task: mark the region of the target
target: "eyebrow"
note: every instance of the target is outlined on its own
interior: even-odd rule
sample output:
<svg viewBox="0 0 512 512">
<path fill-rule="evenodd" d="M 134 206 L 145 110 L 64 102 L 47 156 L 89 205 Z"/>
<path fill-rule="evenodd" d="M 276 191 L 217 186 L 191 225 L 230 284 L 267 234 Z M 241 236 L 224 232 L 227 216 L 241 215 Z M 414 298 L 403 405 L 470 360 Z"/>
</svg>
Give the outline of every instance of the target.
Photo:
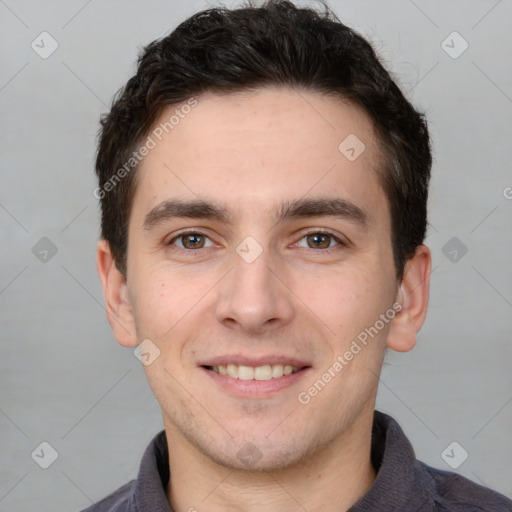
<svg viewBox="0 0 512 512">
<path fill-rule="evenodd" d="M 300 219 L 314 217 L 334 217 L 353 222 L 366 229 L 369 224 L 369 216 L 363 209 L 349 201 L 341 198 L 322 198 L 299 199 L 282 203 L 273 216 L 276 223 L 289 219 Z M 203 200 L 182 200 L 175 199 L 163 201 L 153 208 L 144 218 L 143 229 L 150 230 L 167 221 L 177 218 L 186 218 L 215 220 L 228 225 L 233 224 L 233 217 L 226 208 L 217 203 Z"/>
</svg>

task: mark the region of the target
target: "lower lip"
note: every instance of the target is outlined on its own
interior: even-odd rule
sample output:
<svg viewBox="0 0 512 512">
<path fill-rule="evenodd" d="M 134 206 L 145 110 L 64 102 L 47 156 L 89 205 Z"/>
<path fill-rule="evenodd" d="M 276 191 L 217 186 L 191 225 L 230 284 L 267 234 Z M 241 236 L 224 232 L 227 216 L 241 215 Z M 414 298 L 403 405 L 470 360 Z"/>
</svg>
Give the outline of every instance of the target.
<svg viewBox="0 0 512 512">
<path fill-rule="evenodd" d="M 202 367 L 200 369 L 204 371 L 210 378 L 225 390 L 237 396 L 248 398 L 246 397 L 262 398 L 273 394 L 293 385 L 303 378 L 311 370 L 311 366 L 294 373 L 277 378 L 273 378 L 266 380 L 242 380 L 229 377 Z"/>
</svg>

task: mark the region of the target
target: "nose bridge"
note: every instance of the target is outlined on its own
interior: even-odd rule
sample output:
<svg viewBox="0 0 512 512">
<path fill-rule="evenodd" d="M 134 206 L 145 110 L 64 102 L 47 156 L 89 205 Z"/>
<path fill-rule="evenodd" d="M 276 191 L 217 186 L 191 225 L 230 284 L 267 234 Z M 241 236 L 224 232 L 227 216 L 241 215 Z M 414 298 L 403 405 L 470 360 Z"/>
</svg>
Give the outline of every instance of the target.
<svg viewBox="0 0 512 512">
<path fill-rule="evenodd" d="M 271 325 L 281 325 L 290 321 L 293 315 L 293 306 L 286 288 L 276 276 L 275 263 L 268 247 L 264 247 L 251 237 L 247 237 L 236 249 L 232 256 L 232 270 L 223 281 L 217 306 L 217 317 L 219 321 L 249 331 L 255 331 L 267 329 Z"/>
<path fill-rule="evenodd" d="M 272 268 L 272 259 L 269 249 L 261 246 L 255 247 L 254 242 L 248 241 L 239 245 L 233 258 L 234 271 L 233 272 L 237 287 L 242 293 L 249 292 L 253 295 L 262 292 L 269 295 L 273 295 L 273 287 L 272 282 L 275 278 Z"/>
</svg>

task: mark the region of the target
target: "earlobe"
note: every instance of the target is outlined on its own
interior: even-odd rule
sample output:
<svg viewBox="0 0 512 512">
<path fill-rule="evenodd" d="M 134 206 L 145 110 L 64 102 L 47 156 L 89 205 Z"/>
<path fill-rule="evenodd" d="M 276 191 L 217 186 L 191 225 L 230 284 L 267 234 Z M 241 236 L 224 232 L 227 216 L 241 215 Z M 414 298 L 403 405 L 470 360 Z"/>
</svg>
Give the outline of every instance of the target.
<svg viewBox="0 0 512 512">
<path fill-rule="evenodd" d="M 135 327 L 132 309 L 130 302 L 125 278 L 119 271 L 116 266 L 109 244 L 106 240 L 99 240 L 97 247 L 97 270 L 103 289 L 105 299 L 107 318 L 112 328 L 115 337 L 119 344 L 126 347 L 134 347 L 138 344 Z"/>
<path fill-rule="evenodd" d="M 431 251 L 424 245 L 420 245 L 416 251 L 413 257 L 408 260 L 405 266 L 404 274 L 397 293 L 396 301 L 400 303 L 402 307 L 393 320 L 388 335 L 386 346 L 393 350 L 401 352 L 409 351 L 415 346 L 417 334 L 424 322 L 427 312 L 429 295 L 431 264 Z"/>
</svg>

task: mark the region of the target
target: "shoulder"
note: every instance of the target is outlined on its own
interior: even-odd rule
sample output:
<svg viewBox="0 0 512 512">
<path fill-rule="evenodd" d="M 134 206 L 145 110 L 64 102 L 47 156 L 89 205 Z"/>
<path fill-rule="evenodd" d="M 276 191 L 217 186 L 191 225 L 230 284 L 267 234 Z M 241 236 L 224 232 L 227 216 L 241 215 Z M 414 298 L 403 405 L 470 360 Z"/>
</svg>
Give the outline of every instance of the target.
<svg viewBox="0 0 512 512">
<path fill-rule="evenodd" d="M 160 505 L 159 511 L 168 503 L 165 493 L 165 488 L 169 479 L 168 445 L 164 429 L 155 435 L 145 450 L 139 466 L 138 476 L 101 500 L 93 504 L 79 512 L 131 512 L 155 510 L 155 505 Z"/>
<path fill-rule="evenodd" d="M 132 495 L 135 482 L 135 480 L 132 480 L 101 500 L 82 510 L 79 512 L 131 512 L 126 508 L 129 503 Z"/>
<path fill-rule="evenodd" d="M 372 434 L 372 461 L 377 471 L 377 477 L 371 489 L 362 499 L 359 508 L 354 508 L 354 512 L 370 510 L 398 510 L 422 512 L 512 512 L 512 500 L 501 494 L 478 484 L 454 472 L 435 468 L 417 459 L 413 448 L 400 426 L 392 417 L 375 410 Z"/>
<path fill-rule="evenodd" d="M 423 470 L 427 472 L 433 481 L 436 492 L 435 500 L 439 511 L 460 512 L 512 512 L 512 500 L 497 492 L 476 483 L 454 472 L 446 471 L 434 468 L 422 462 L 418 461 Z"/>
</svg>

